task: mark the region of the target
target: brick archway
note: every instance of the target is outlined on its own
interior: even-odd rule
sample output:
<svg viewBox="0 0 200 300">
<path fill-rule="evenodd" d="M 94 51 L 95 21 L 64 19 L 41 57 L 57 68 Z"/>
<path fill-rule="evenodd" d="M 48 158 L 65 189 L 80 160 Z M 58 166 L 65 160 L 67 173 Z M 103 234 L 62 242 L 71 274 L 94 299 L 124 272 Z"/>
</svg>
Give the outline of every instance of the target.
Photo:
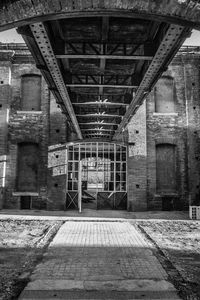
<svg viewBox="0 0 200 300">
<path fill-rule="evenodd" d="M 114 1 L 102 0 L 42 0 L 2 0 L 0 6 L 0 30 L 2 31 L 11 28 L 21 26 L 35 22 L 43 21 L 51 19 L 55 19 L 69 17 L 93 15 L 100 15 L 102 14 L 132 17 L 153 19 L 182 25 L 200 29 L 200 4 L 194 1 L 178 0 L 172 0 L 168 1 L 164 0 L 141 0 L 137 1 L 123 0 Z"/>
</svg>

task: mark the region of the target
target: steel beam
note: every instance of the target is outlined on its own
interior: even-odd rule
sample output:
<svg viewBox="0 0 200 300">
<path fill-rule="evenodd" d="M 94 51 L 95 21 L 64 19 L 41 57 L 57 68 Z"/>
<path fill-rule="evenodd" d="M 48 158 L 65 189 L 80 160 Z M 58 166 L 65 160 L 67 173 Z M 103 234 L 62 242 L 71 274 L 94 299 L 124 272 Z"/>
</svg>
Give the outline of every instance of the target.
<svg viewBox="0 0 200 300">
<path fill-rule="evenodd" d="M 122 103 L 118 102 L 114 103 L 115 102 L 109 102 L 97 101 L 94 101 L 90 102 L 83 102 L 77 103 L 79 102 L 74 103 L 72 102 L 73 105 L 78 106 L 93 105 L 102 106 L 106 105 L 104 106 L 129 106 L 129 104 Z"/>
<path fill-rule="evenodd" d="M 99 129 L 95 128 L 93 129 L 82 129 L 83 132 L 93 131 L 94 132 L 99 132 L 97 131 L 104 132 L 115 132 L 115 130 L 111 130 L 107 129 L 108 130 L 104 129 Z"/>
<path fill-rule="evenodd" d="M 32 32 L 38 47 L 39 48 L 47 66 L 50 72 L 59 93 L 66 108 L 71 119 L 73 125 L 77 133 L 79 139 L 82 139 L 82 134 L 72 105 L 70 99 L 67 89 L 64 82 L 63 77 L 62 75 L 52 48 L 48 35 L 44 26 L 43 23 L 36 23 L 29 26 Z"/>
<path fill-rule="evenodd" d="M 104 118 L 105 117 L 109 117 L 124 118 L 122 117 L 124 116 L 120 115 L 112 114 L 114 115 L 110 114 L 78 114 L 75 116 L 80 117 L 99 117 L 97 118 L 102 117 Z"/>
<path fill-rule="evenodd" d="M 77 83 L 75 84 L 66 84 L 66 87 L 75 88 L 79 87 L 86 88 L 98 88 L 102 87 L 108 88 L 112 88 L 129 89 L 135 89 L 139 87 L 135 85 L 117 85 L 101 84 L 85 84 Z"/>
<path fill-rule="evenodd" d="M 81 126 L 88 125 L 92 125 L 107 126 L 117 126 L 120 124 L 114 123 L 109 123 L 95 122 L 89 122 L 81 123 L 80 121 L 79 125 Z"/>
<path fill-rule="evenodd" d="M 82 41 L 78 42 L 65 42 L 65 53 L 61 52 L 56 54 L 56 58 L 68 58 L 68 55 L 70 55 L 69 58 L 84 58 L 105 59 L 107 58 L 112 59 L 119 59 L 120 56 L 122 60 L 123 59 L 136 59 L 140 59 L 149 60 L 153 59 L 152 51 L 150 55 L 145 55 L 137 54 L 136 52 L 140 46 L 145 47 L 145 42 L 136 43 L 112 42 L 108 42 L 109 21 L 109 17 L 102 17 L 102 29 L 101 33 L 102 37 L 101 36 L 102 41 L 98 43 Z M 153 25 L 149 26 L 149 31 L 151 31 Z M 155 26 L 158 31 L 158 22 Z M 62 39 L 65 39 L 62 33 Z M 146 42 L 147 46 L 150 42 Z M 154 39 L 154 35 L 151 39 L 152 40 Z M 155 30 L 152 31 L 155 33 Z"/>
<path fill-rule="evenodd" d="M 84 54 L 60 54 L 55 56 L 57 57 L 55 58 L 60 59 L 97 59 L 101 59 L 118 60 L 140 60 L 151 61 L 153 58 L 153 56 L 135 55 L 125 55 L 127 56 L 119 55 L 106 55 Z"/>
<path fill-rule="evenodd" d="M 98 137 L 96 136 L 102 137 L 106 136 L 107 137 L 111 137 L 112 134 L 108 134 L 102 133 L 103 134 L 99 133 L 95 133 L 97 134 L 91 133 L 86 133 L 83 135 L 87 136 L 91 136 Z"/>
<path fill-rule="evenodd" d="M 128 109 L 113 138 L 116 139 L 120 134 L 123 128 L 125 128 L 128 123 L 130 119 L 137 109 L 141 104 L 144 99 L 148 94 L 153 85 L 156 83 L 157 79 L 161 76 L 164 69 L 169 64 L 182 41 L 184 40 L 185 36 L 184 34 L 187 29 L 184 27 L 177 25 L 170 25 L 155 55 L 144 76 Z"/>
</svg>

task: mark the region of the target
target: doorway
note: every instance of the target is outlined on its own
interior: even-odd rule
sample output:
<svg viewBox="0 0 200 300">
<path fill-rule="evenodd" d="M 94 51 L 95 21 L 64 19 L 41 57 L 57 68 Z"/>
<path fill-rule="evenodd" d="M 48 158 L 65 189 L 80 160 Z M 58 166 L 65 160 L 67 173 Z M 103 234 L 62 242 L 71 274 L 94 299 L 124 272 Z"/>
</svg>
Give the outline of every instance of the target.
<svg viewBox="0 0 200 300">
<path fill-rule="evenodd" d="M 81 143 L 67 146 L 67 163 L 66 205 L 66 209 L 75 208 L 80 209 L 127 209 L 127 151 L 127 147 L 119 144 L 98 142 L 87 143 Z"/>
</svg>

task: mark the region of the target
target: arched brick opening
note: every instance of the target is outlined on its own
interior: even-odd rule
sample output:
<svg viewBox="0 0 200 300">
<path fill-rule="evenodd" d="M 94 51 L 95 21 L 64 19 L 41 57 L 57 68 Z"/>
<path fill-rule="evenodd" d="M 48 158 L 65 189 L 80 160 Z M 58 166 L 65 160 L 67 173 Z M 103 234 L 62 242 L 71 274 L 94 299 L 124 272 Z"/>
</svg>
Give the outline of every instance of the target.
<svg viewBox="0 0 200 300">
<path fill-rule="evenodd" d="M 158 1 L 152 0 L 147 1 L 145 0 L 136 1 L 122 0 L 118 1 L 94 0 L 89 1 L 81 0 L 80 1 L 72 0 L 67 1 L 65 0 L 40 0 L 42 1 L 34 0 L 31 1 L 27 0 L 2 0 L 0 6 L 0 30 L 2 31 L 11 28 L 21 26 L 32 23 L 52 19 L 59 19 L 67 17 L 85 16 L 92 15 L 113 15 L 131 17 L 155 19 L 158 20 L 196 28 L 200 30 L 200 16 L 199 3 L 191 3 L 187 1 L 173 0 L 168 1 L 162 0 Z"/>
</svg>

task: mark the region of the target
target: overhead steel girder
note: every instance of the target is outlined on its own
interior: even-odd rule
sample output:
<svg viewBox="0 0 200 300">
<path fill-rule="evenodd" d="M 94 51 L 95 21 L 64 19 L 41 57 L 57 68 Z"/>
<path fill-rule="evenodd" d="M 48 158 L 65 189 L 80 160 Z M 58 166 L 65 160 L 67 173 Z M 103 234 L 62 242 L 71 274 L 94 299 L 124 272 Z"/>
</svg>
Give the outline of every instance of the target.
<svg viewBox="0 0 200 300">
<path fill-rule="evenodd" d="M 107 137 L 111 138 L 111 134 L 101 133 L 103 134 L 99 133 L 86 133 L 83 135 L 87 136 L 100 137 Z"/>
<path fill-rule="evenodd" d="M 38 47 L 40 50 L 46 64 L 50 72 L 58 91 L 67 110 L 71 119 L 73 125 L 76 131 L 77 135 L 79 139 L 82 139 L 82 134 L 72 105 L 70 99 L 68 92 L 66 87 L 59 67 L 55 56 L 49 39 L 45 28 L 43 24 L 41 23 L 36 23 L 31 25 L 30 24 L 30 28 L 34 37 Z"/>
<path fill-rule="evenodd" d="M 97 118 L 102 117 L 100 118 L 104 117 L 102 118 L 106 117 L 110 117 L 123 118 L 123 117 L 122 115 L 110 114 L 78 114 L 75 116 L 80 117 L 99 117 Z"/>
<path fill-rule="evenodd" d="M 57 57 L 55 58 L 62 59 L 98 59 L 104 59 L 121 60 L 145 60 L 150 61 L 154 58 L 152 56 L 136 55 L 125 55 L 127 56 L 119 55 L 106 55 L 84 54 L 59 54 L 55 56 Z"/>
<path fill-rule="evenodd" d="M 111 123 L 97 122 L 88 122 L 82 123 L 84 122 L 78 124 L 81 126 L 90 125 L 106 126 L 110 126 L 108 127 L 113 126 L 117 126 L 118 128 L 119 124 L 115 123 Z"/>
<path fill-rule="evenodd" d="M 86 41 L 72 42 L 66 41 L 65 44 L 64 51 L 61 51 L 61 53 L 57 53 L 56 56 L 58 58 L 88 58 L 93 59 L 91 58 L 104 59 L 127 59 L 142 60 L 140 59 L 147 60 L 152 60 L 153 58 L 152 54 L 150 55 L 145 55 L 137 54 L 138 49 L 145 44 L 149 45 L 151 43 L 145 42 L 134 43 L 118 42 L 112 42 L 108 41 L 109 21 L 109 17 L 103 17 L 102 28 L 102 42 L 84 42 Z"/>
<path fill-rule="evenodd" d="M 150 90 L 157 80 L 161 75 L 164 70 L 164 67 L 167 67 L 173 57 L 173 55 L 183 40 L 186 36 L 186 32 L 190 29 L 180 26 L 176 25 L 170 25 L 155 55 L 144 76 L 142 80 L 130 105 L 113 137 L 114 140 L 119 136 L 121 132 L 126 126 L 133 115 L 144 99 L 148 94 Z"/>
<path fill-rule="evenodd" d="M 78 102 L 74 103 L 72 102 L 73 105 L 78 106 L 92 105 L 103 106 L 129 106 L 129 104 L 128 104 L 117 102 L 113 103 L 115 102 L 106 102 L 98 101 L 95 101 L 91 102 L 80 102 L 80 103 Z"/>
<path fill-rule="evenodd" d="M 77 83 L 75 84 L 66 84 L 66 87 L 75 88 L 80 88 L 78 87 L 85 88 L 98 88 L 100 87 L 111 88 L 128 89 L 135 89 L 139 86 L 133 85 L 119 85 L 109 84 L 111 85 L 107 84 L 85 84 Z"/>
<path fill-rule="evenodd" d="M 95 128 L 93 129 L 89 129 L 85 128 L 87 129 L 82 129 L 83 132 L 93 131 L 94 132 L 100 131 L 101 132 L 114 132 L 114 130 L 106 129 Z"/>
</svg>

